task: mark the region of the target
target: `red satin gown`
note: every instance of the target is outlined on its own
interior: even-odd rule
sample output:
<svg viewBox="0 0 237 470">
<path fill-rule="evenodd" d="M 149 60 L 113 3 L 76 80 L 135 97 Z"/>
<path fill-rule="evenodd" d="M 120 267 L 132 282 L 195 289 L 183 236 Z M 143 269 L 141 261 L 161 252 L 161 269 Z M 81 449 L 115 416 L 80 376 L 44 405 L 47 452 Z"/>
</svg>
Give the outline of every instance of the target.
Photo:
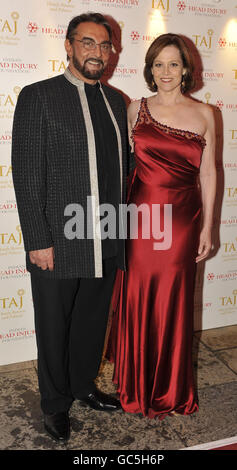
<svg viewBox="0 0 237 470">
<path fill-rule="evenodd" d="M 137 120 L 132 132 L 136 162 L 136 166 L 129 189 L 128 204 L 148 204 L 151 209 L 153 203 L 160 205 L 160 225 L 164 227 L 164 205 L 172 204 L 172 245 L 167 249 L 154 250 L 154 243 L 158 239 L 151 237 L 146 239 L 142 238 L 142 217 L 144 225 L 152 223 L 144 215 L 138 218 L 138 238 L 129 238 L 126 243 L 127 249 L 127 272 L 118 271 L 113 294 L 113 316 L 106 354 L 107 359 L 115 363 L 113 379 L 124 411 L 132 413 L 140 413 L 152 419 L 157 416 L 161 419 L 173 411 L 187 415 L 199 410 L 193 375 L 192 360 L 193 315 L 194 290 L 197 252 L 200 232 L 201 199 L 197 180 L 205 139 L 201 136 L 192 132 L 175 129 L 157 122 L 150 114 L 146 98 L 142 98 Z"/>
</svg>

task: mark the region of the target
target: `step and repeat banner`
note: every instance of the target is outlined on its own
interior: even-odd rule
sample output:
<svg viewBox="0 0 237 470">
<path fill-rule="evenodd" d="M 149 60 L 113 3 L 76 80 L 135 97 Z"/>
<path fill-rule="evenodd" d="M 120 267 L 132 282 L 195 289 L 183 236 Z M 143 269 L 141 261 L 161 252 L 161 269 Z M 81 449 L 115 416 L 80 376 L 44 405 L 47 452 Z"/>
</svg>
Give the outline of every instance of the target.
<svg viewBox="0 0 237 470">
<path fill-rule="evenodd" d="M 211 105 L 216 118 L 218 184 L 214 223 L 214 248 L 212 256 L 205 264 L 198 266 L 195 299 L 195 329 L 200 330 L 237 324 L 237 121 L 237 0 L 42 0 L 9 0 L 1 3 L 0 14 L 0 221 L 0 365 L 36 359 L 36 349 L 33 308 L 29 274 L 26 269 L 24 247 L 12 180 L 11 157 L 12 124 L 15 107 L 20 90 L 27 84 L 62 74 L 67 66 L 64 42 L 67 26 L 72 17 L 84 12 L 95 11 L 109 16 L 113 29 L 113 52 L 105 77 L 106 83 L 123 92 L 126 102 L 150 95 L 143 78 L 144 56 L 151 42 L 159 35 L 166 32 L 180 33 L 186 38 L 195 60 L 197 85 L 193 97 Z"/>
</svg>

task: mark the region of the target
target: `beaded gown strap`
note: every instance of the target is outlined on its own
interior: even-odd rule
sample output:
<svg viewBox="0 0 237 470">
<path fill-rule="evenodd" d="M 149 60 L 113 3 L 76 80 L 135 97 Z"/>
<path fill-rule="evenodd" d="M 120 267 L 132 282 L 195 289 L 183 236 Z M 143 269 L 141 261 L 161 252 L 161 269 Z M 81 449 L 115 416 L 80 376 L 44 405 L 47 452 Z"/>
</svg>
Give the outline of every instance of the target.
<svg viewBox="0 0 237 470">
<path fill-rule="evenodd" d="M 140 105 L 137 116 L 137 119 L 131 131 L 131 137 L 134 142 L 134 134 L 139 124 L 149 121 L 149 119 L 146 112 L 145 103 L 145 99 L 143 96 L 141 99 Z"/>
<path fill-rule="evenodd" d="M 144 112 L 143 117 L 143 122 L 150 123 L 151 123 L 167 134 L 171 134 L 179 136 L 183 136 L 189 139 L 197 140 L 201 145 L 204 148 L 206 145 L 206 140 L 204 137 L 197 133 L 190 131 L 172 127 L 162 123 L 158 121 L 152 116 L 148 107 L 147 98 L 143 98 L 143 108 Z"/>
</svg>

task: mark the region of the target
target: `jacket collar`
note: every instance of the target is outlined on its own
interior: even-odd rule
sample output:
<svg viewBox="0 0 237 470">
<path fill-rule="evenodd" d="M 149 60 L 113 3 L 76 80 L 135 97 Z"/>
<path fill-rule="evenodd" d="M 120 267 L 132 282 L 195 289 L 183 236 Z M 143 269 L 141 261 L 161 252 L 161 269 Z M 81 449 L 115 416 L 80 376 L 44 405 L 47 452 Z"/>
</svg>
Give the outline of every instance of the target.
<svg viewBox="0 0 237 470">
<path fill-rule="evenodd" d="M 84 89 L 85 85 L 85 82 L 76 77 L 70 70 L 68 66 L 64 73 L 65 78 L 69 81 L 74 85 L 80 88 L 80 89 Z M 100 87 L 101 89 L 101 83 L 102 82 L 98 81 Z"/>
</svg>

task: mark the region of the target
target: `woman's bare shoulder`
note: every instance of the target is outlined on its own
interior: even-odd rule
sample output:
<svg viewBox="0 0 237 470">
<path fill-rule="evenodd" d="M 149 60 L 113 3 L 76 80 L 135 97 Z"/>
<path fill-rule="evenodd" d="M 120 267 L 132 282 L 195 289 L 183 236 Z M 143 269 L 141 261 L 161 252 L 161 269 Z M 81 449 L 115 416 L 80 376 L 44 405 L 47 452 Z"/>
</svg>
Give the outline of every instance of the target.
<svg viewBox="0 0 237 470">
<path fill-rule="evenodd" d="M 140 107 L 141 99 L 137 100 L 135 100 L 131 101 L 131 102 L 128 107 L 127 111 L 129 116 L 133 116 L 133 115 L 138 113 Z"/>
<path fill-rule="evenodd" d="M 203 101 L 198 101 L 193 99 L 189 99 L 190 104 L 193 108 L 194 109 L 199 112 L 205 117 L 209 117 L 213 115 L 213 111 L 211 106 L 209 104 L 205 103 L 201 102 Z"/>
<path fill-rule="evenodd" d="M 190 109 L 195 115 L 199 120 L 199 121 L 204 123 L 206 129 L 207 129 L 214 126 L 214 115 L 212 106 L 210 104 L 204 103 L 200 101 L 190 99 Z"/>
</svg>

